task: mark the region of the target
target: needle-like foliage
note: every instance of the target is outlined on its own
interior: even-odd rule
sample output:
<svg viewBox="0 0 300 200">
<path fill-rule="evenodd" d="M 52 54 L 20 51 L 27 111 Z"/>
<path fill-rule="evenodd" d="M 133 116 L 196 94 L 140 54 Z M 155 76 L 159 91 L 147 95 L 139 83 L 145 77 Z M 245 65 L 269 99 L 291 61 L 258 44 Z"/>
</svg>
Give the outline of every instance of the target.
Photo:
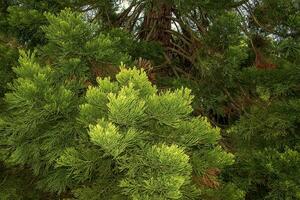
<svg viewBox="0 0 300 200">
<path fill-rule="evenodd" d="M 116 75 L 116 81 L 106 78 L 98 78 L 98 87 L 90 87 L 87 92 L 86 101 L 80 108 L 80 120 L 86 125 L 91 144 L 83 144 L 71 149 L 67 149 L 59 159 L 57 165 L 61 168 L 68 168 L 69 176 L 76 180 L 90 179 L 88 187 L 80 187 L 75 190 L 80 199 L 84 199 L 93 194 L 98 195 L 96 199 L 106 198 L 113 199 L 197 199 L 201 193 L 201 187 L 206 187 L 204 183 L 197 185 L 192 179 L 200 179 L 211 169 L 220 169 L 233 163 L 233 155 L 225 152 L 218 144 L 220 137 L 219 129 L 212 127 L 205 118 L 191 116 L 192 109 L 191 104 L 193 98 L 189 89 L 184 88 L 173 91 L 158 92 L 156 88 L 148 81 L 145 72 L 135 69 L 127 69 L 122 67 L 120 73 Z M 102 157 L 83 157 L 86 151 L 96 151 Z M 107 187 L 111 183 L 116 184 L 112 187 Z M 84 167 L 80 166 L 82 162 L 86 163 Z M 115 194 L 110 190 L 118 190 Z"/>
</svg>

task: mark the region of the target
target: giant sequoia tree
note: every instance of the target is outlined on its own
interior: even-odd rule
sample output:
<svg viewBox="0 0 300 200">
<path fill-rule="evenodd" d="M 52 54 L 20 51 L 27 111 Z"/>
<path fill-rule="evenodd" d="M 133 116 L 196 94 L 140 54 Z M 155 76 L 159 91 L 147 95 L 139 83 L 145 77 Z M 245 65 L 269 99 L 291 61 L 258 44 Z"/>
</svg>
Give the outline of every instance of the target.
<svg viewBox="0 0 300 200">
<path fill-rule="evenodd" d="M 299 86 L 300 82 L 299 55 L 299 2 L 292 0 L 145 0 L 84 0 L 73 1 L 1 0 L 0 5 L 0 127 L 0 199 L 155 199 L 216 199 L 221 200 L 250 199 L 300 199 L 299 189 L 299 121 L 300 117 Z"/>
<path fill-rule="evenodd" d="M 116 77 L 118 83 L 111 82 L 107 79 L 98 79 L 99 88 L 91 88 L 95 77 L 100 75 L 104 76 L 102 68 L 113 68 L 118 62 L 130 60 L 129 52 L 119 47 L 121 38 L 113 35 L 123 36 L 121 32 L 117 34 L 115 29 L 110 32 L 101 29 L 101 25 L 84 20 L 83 15 L 66 9 L 57 15 L 45 14 L 49 24 L 40 28 L 44 32 L 47 43 L 32 53 L 20 51 L 19 66 L 13 68 L 17 77 L 9 87 L 9 91 L 4 97 L 7 114 L 1 118 L 1 132 L 2 158 L 8 167 L 19 168 L 37 179 L 32 187 L 37 188 L 44 192 L 53 192 L 53 198 L 58 194 L 70 196 L 74 195 L 83 200 L 93 195 L 96 200 L 105 197 L 123 199 L 147 198 L 152 199 L 168 199 L 197 198 L 202 195 L 213 196 L 209 191 L 215 188 L 238 198 L 244 193 L 234 194 L 235 186 L 223 184 L 217 178 L 220 170 L 233 162 L 233 154 L 227 153 L 217 144 L 220 137 L 219 130 L 211 127 L 205 119 L 196 118 L 191 116 L 193 110 L 191 106 L 192 98 L 188 89 L 181 89 L 173 92 L 167 91 L 159 94 L 156 88 L 148 80 L 146 73 L 137 69 L 129 70 L 123 69 Z M 8 198 L 12 198 L 19 193 L 18 189 L 14 194 L 2 193 Z M 12 177 L 8 185 L 17 180 Z M 106 189 L 99 193 L 97 187 Z M 87 87 L 87 99 L 83 99 Z M 10 190 L 16 190 L 17 185 Z M 119 70 L 115 68 L 111 73 Z"/>
</svg>

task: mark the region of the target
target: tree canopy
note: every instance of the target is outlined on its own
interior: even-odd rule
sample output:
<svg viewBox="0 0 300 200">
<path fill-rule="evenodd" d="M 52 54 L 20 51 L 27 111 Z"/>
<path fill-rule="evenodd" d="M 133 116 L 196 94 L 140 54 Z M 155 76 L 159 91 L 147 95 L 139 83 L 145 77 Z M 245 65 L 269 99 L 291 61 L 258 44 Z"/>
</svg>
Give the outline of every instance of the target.
<svg viewBox="0 0 300 200">
<path fill-rule="evenodd" d="M 300 25 L 299 2 L 295 0 L 95 0 L 77 1 L 1 0 L 0 6 L 0 199 L 60 199 L 165 200 L 169 199 L 240 200 L 289 200 L 300 199 L 300 99 L 300 53 L 299 30 Z"/>
</svg>

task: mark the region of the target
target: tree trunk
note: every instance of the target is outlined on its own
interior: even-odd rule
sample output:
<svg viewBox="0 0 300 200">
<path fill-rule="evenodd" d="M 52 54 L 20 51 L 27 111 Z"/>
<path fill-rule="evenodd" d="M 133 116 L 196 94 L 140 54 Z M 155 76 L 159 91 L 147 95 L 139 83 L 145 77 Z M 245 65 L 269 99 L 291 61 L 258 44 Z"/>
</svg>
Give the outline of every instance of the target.
<svg viewBox="0 0 300 200">
<path fill-rule="evenodd" d="M 165 3 L 163 3 L 158 0 L 153 0 L 152 4 L 150 8 L 146 9 L 143 23 L 142 28 L 140 35 L 140 38 L 147 41 L 155 41 L 161 43 L 162 47 L 166 47 L 170 46 L 171 34 L 172 33 L 165 31 L 171 29 L 171 27 L 172 5 Z"/>
</svg>

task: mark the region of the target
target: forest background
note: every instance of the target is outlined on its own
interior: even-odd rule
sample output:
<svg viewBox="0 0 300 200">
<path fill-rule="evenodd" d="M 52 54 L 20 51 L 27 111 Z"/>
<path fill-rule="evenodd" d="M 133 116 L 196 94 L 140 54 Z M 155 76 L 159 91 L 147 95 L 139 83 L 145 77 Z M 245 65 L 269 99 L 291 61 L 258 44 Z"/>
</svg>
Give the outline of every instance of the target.
<svg viewBox="0 0 300 200">
<path fill-rule="evenodd" d="M 248 200 L 300 200 L 300 47 L 299 38 L 300 16 L 299 12 L 300 4 L 297 0 L 71 0 L 0 0 L 0 200 L 31 199 L 135 199 L 157 200 L 161 199 Z"/>
</svg>

